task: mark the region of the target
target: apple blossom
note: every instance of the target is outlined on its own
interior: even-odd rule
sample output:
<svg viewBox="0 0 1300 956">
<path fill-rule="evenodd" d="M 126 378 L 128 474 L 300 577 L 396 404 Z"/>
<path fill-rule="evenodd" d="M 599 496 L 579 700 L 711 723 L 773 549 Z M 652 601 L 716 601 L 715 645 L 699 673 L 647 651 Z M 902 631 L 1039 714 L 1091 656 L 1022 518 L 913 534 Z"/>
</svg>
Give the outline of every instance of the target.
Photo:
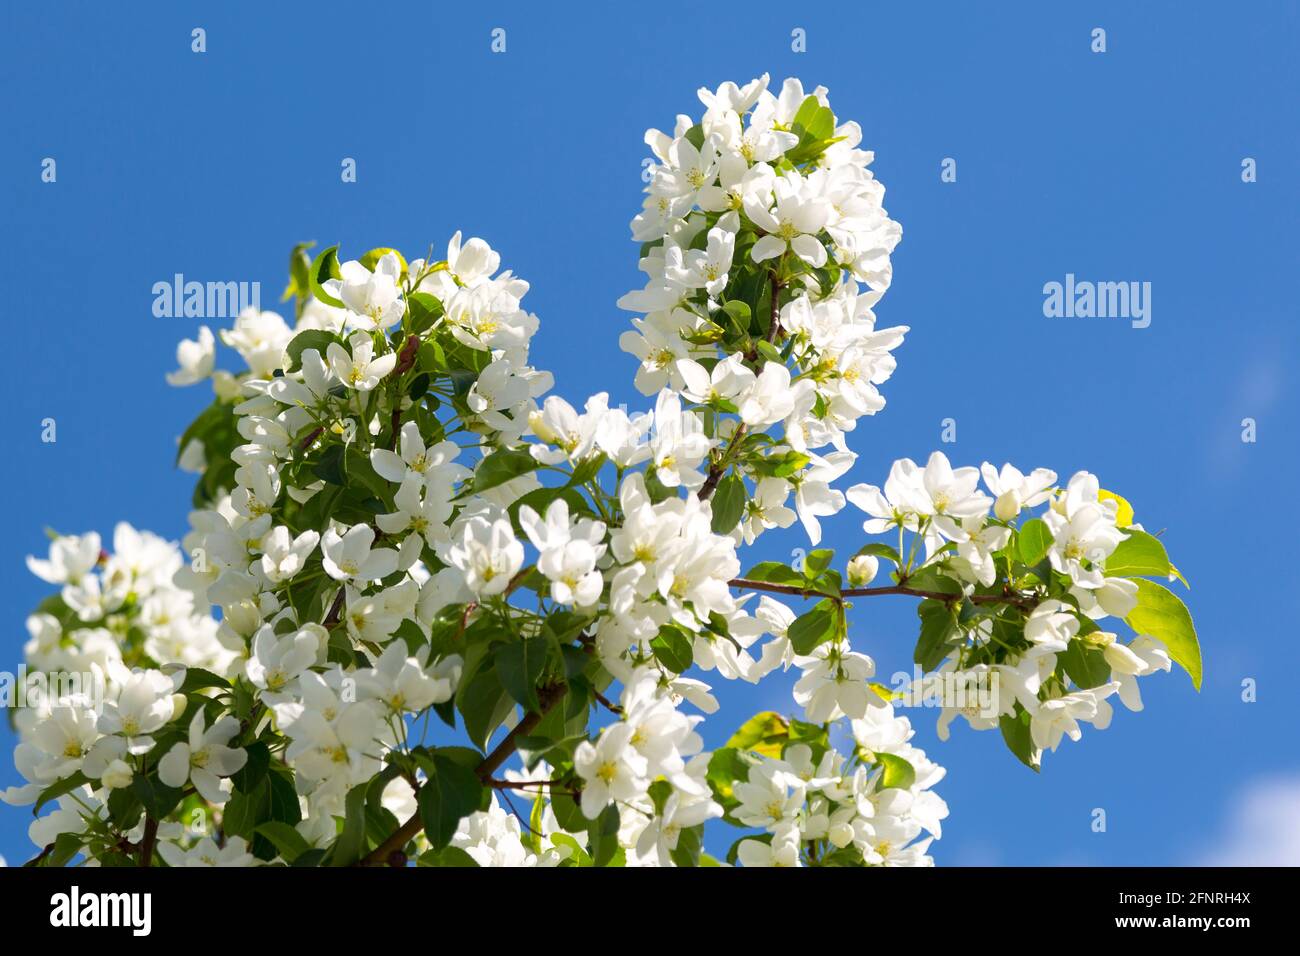
<svg viewBox="0 0 1300 956">
<path fill-rule="evenodd" d="M 938 697 L 938 737 L 996 730 L 1016 759 L 1039 770 L 1045 751 L 1112 723 L 1111 695 L 1140 710 L 1139 682 L 1177 663 L 1200 685 L 1201 655 L 1190 617 L 1166 583 L 1181 578 L 1158 539 L 1134 523 L 1133 508 L 1084 471 L 1059 486 L 1051 470 L 952 464 L 944 453 L 892 462 L 883 485 L 839 486 L 859 457 L 849 446 L 863 420 L 881 412 L 907 327 L 876 327 L 902 228 L 888 216 L 860 126 L 834 115 L 827 90 L 790 79 L 774 92 L 766 76 L 699 91 L 705 115 L 645 134 L 652 153 L 645 200 L 631 223 L 643 279 L 616 304 L 636 314 L 620 339 L 642 407 L 610 408 L 610 390 L 575 402 L 549 393 L 554 377 L 529 363 L 540 321 L 522 305 L 529 287 L 484 239 L 453 234 L 440 261 L 377 248 L 340 263 L 337 248 L 292 254 L 293 325 L 274 313 L 246 309 L 228 329 L 181 343 L 171 385 L 212 379 L 214 396 L 181 441 L 181 461 L 198 474 L 188 531 L 179 545 L 119 524 L 109 549 L 97 534 L 58 535 L 28 569 L 57 590 L 28 619 L 23 661 L 44 676 L 86 672 L 93 686 L 50 694 L 15 711 L 17 785 L 3 792 L 6 803 L 50 805 L 28 830 L 40 850 L 105 866 L 321 865 L 644 866 L 925 866 L 950 810 L 935 790 L 945 771 L 917 746 L 902 706 Z M 897 647 L 848 633 L 872 598 L 889 593 L 917 603 L 916 682 L 893 690 L 873 682 L 877 658 Z M 710 738 L 700 724 L 726 700 L 718 681 L 757 681 L 796 665 L 792 700 Z M 823 525 L 850 502 L 867 516 L 848 556 L 820 547 Z M 746 545 L 789 528 L 801 560 L 742 560 Z M 194 810 L 220 821 L 222 843 L 187 828 Z M 213 372 L 217 341 L 239 353 L 240 370 Z"/>
</svg>

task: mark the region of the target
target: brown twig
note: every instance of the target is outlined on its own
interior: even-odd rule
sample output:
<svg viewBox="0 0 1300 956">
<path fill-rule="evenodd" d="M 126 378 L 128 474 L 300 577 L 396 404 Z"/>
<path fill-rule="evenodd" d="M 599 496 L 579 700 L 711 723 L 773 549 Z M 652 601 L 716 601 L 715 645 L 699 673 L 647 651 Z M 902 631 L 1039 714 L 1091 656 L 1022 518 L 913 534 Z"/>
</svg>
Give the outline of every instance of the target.
<svg viewBox="0 0 1300 956">
<path fill-rule="evenodd" d="M 770 343 L 775 344 L 780 333 L 779 300 L 779 293 L 782 285 L 778 278 L 777 273 L 773 272 L 771 276 L 771 306 L 769 328 L 765 339 Z"/>
<path fill-rule="evenodd" d="M 139 867 L 150 867 L 152 863 L 152 857 L 158 829 L 158 821 L 150 815 L 145 818 L 145 825 L 142 840 L 140 846 L 140 854 Z"/>
<path fill-rule="evenodd" d="M 299 451 L 306 451 L 325 429 L 325 426 L 319 426 L 309 433 L 305 440 L 300 445 Z"/>
<path fill-rule="evenodd" d="M 527 793 L 548 790 L 553 793 L 561 793 L 577 797 L 582 792 L 573 785 L 573 781 L 560 779 L 528 781 L 514 781 L 492 778 L 484 781 L 484 785 L 493 789 L 502 790 L 516 790 Z"/>
<path fill-rule="evenodd" d="M 52 842 L 44 847 L 38 855 L 27 862 L 23 867 L 38 867 L 48 857 L 52 854 L 55 848 L 56 844 Z"/>
<path fill-rule="evenodd" d="M 417 335 L 411 334 L 404 340 L 402 347 L 399 352 L 396 364 L 389 376 L 397 380 L 407 371 L 413 367 L 418 350 L 420 340 Z"/>
<path fill-rule="evenodd" d="M 697 494 L 699 500 L 707 500 L 712 495 L 728 468 L 731 454 L 745 435 L 748 428 L 743 422 L 738 424 L 732 435 L 727 447 L 716 463 L 711 464 L 705 480 Z M 765 338 L 769 343 L 775 343 L 780 335 L 779 296 L 782 285 L 775 270 L 771 275 L 771 299 L 769 325 Z M 746 357 L 753 361 L 757 360 L 757 350 L 749 352 Z"/>
<path fill-rule="evenodd" d="M 839 598 L 858 597 L 871 597 L 885 595 L 905 595 L 938 600 L 946 603 L 964 596 L 957 594 L 912 588 L 905 585 L 843 589 L 839 594 Z M 728 582 L 731 587 L 804 597 L 818 597 L 836 600 L 836 596 L 811 588 L 771 583 L 736 577 Z M 992 604 L 1003 603 L 1031 607 L 1037 604 L 1032 597 L 1015 592 L 1006 592 L 1000 595 L 970 595 L 968 599 L 975 604 Z"/>
<path fill-rule="evenodd" d="M 486 786 L 495 789 L 520 789 L 559 786 L 566 786 L 571 782 L 564 779 L 531 780 L 523 781 L 515 781 L 491 778 L 482 782 Z"/>
<path fill-rule="evenodd" d="M 746 433 L 747 427 L 743 422 L 738 424 L 732 435 L 727 447 L 717 461 L 711 465 L 705 481 L 697 493 L 699 500 L 706 500 L 711 496 L 719 482 L 726 472 L 731 454 Z"/>
<path fill-rule="evenodd" d="M 563 684 L 553 684 L 539 689 L 539 709 L 527 714 L 477 766 L 475 772 L 482 783 L 490 787 L 493 773 L 515 752 L 519 738 L 526 736 L 532 732 L 546 715 L 564 697 L 568 687 Z M 404 866 L 406 862 L 402 849 L 423 827 L 418 810 L 392 834 L 373 850 L 360 860 L 358 865 L 365 866 L 383 865 Z"/>
<path fill-rule="evenodd" d="M 341 585 L 322 625 L 327 629 L 331 629 L 339 623 L 341 613 L 343 609 L 345 598 L 346 586 Z"/>
</svg>

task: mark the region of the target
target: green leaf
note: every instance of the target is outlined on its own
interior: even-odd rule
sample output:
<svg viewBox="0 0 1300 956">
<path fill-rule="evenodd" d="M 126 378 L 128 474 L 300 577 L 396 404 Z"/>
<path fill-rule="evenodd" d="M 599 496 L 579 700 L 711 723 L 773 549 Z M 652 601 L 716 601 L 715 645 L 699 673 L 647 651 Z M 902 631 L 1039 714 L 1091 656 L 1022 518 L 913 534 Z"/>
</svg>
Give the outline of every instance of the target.
<svg viewBox="0 0 1300 956">
<path fill-rule="evenodd" d="M 709 761 L 706 777 L 716 798 L 725 806 L 734 807 L 737 803 L 733 794 L 734 783 L 748 780 L 749 769 L 760 762 L 758 757 L 733 747 L 723 747 L 714 751 Z"/>
<path fill-rule="evenodd" d="M 341 278 L 341 272 L 337 258 L 338 244 L 324 250 L 317 255 L 310 268 L 310 287 L 313 294 L 319 300 L 337 308 L 344 308 L 343 302 L 325 291 L 322 284 L 332 278 Z"/>
<path fill-rule="evenodd" d="M 804 100 L 797 111 L 792 124 L 805 130 L 816 139 L 828 138 L 834 131 L 833 116 L 827 107 L 823 106 L 815 95 L 809 95 Z"/>
<path fill-rule="evenodd" d="M 1141 575 L 1170 576 L 1173 571 L 1163 544 L 1155 537 L 1144 531 L 1134 529 L 1126 532 L 1129 536 L 1122 541 L 1105 561 L 1105 575 L 1110 576 L 1132 577 Z"/>
<path fill-rule="evenodd" d="M 289 263 L 289 281 L 280 301 L 284 302 L 297 297 L 297 310 L 300 314 L 303 304 L 301 300 L 310 294 L 310 282 L 309 277 L 311 258 L 307 254 L 307 250 L 315 246 L 315 242 L 297 243 L 291 252 Z"/>
<path fill-rule="evenodd" d="M 1189 674 L 1196 690 L 1200 690 L 1202 679 L 1202 661 L 1198 638 L 1189 612 L 1181 600 L 1166 587 L 1143 578 L 1135 579 L 1138 586 L 1138 604 L 1125 620 L 1136 633 L 1155 636 L 1165 643 L 1171 657 Z"/>
<path fill-rule="evenodd" d="M 805 556 L 803 566 L 803 575 L 808 580 L 813 580 L 823 573 L 830 565 L 834 557 L 834 551 L 829 549 L 818 549 L 810 552 Z"/>
<path fill-rule="evenodd" d="M 269 839 L 257 834 L 257 827 L 266 822 L 277 821 L 291 826 L 301 818 L 300 806 L 290 778 L 282 773 L 264 773 L 260 781 L 248 792 L 236 789 L 224 807 L 222 822 L 223 832 L 243 837 L 251 842 L 253 853 L 261 859 L 273 859 L 276 854 L 276 847 Z"/>
<path fill-rule="evenodd" d="M 549 648 L 546 639 L 534 638 L 499 645 L 495 655 L 495 665 L 501 684 L 514 700 L 531 712 L 540 709 L 535 688 L 545 665 Z"/>
<path fill-rule="evenodd" d="M 1129 527 L 1133 523 L 1134 515 L 1134 510 L 1130 503 L 1122 496 L 1104 489 L 1099 489 L 1098 496 L 1099 501 L 1104 502 L 1108 500 L 1114 500 L 1117 506 L 1116 525 L 1122 529 Z"/>
<path fill-rule="evenodd" d="M 364 267 L 373 272 L 380 259 L 387 253 L 394 253 L 400 264 L 400 278 L 405 279 L 408 273 L 408 266 L 404 256 L 398 250 L 387 247 L 377 247 L 366 252 L 359 261 Z"/>
<path fill-rule="evenodd" d="M 902 563 L 896 549 L 889 545 L 882 543 L 869 543 L 855 552 L 855 556 L 864 555 L 869 555 L 879 557 L 884 557 L 893 562 L 896 566 Z"/>
<path fill-rule="evenodd" d="M 418 865 L 423 867 L 464 868 L 477 868 L 479 865 L 475 859 L 464 850 L 458 847 L 448 846 L 438 850 L 428 850 L 418 858 Z"/>
<path fill-rule="evenodd" d="M 1020 527 L 1018 544 L 1021 561 L 1025 564 L 1031 566 L 1035 565 L 1045 557 L 1053 541 L 1053 537 L 1046 523 L 1036 517 L 1027 521 Z"/>
<path fill-rule="evenodd" d="M 572 487 L 543 487 L 532 490 L 514 501 L 508 508 L 509 515 L 517 533 L 522 536 L 523 531 L 518 521 L 518 515 L 521 508 L 527 506 L 543 516 L 552 503 L 561 498 L 567 503 L 571 517 L 585 516 L 594 517 L 591 506 L 579 491 Z"/>
<path fill-rule="evenodd" d="M 747 303 L 739 299 L 734 299 L 723 303 L 722 308 L 727 314 L 736 320 L 739 325 L 743 328 L 747 327 L 751 317 L 751 308 Z"/>
<path fill-rule="evenodd" d="M 77 771 L 71 775 L 56 782 L 43 790 L 40 794 L 33 808 L 33 815 L 39 815 L 40 811 L 51 801 L 78 789 L 87 783 L 88 779 L 83 772 Z"/>
<path fill-rule="evenodd" d="M 476 494 L 498 486 L 524 474 L 530 473 L 539 467 L 539 463 L 526 451 L 504 448 L 492 453 L 482 460 L 475 470 L 472 490 Z"/>
<path fill-rule="evenodd" d="M 747 500 L 747 493 L 743 480 L 733 472 L 719 482 L 712 499 L 712 515 L 711 530 L 716 534 L 726 534 L 736 527 L 744 512 Z"/>
<path fill-rule="evenodd" d="M 324 358 L 330 344 L 339 342 L 339 337 L 327 331 L 318 329 L 308 329 L 299 333 L 292 338 L 285 350 L 289 360 L 289 365 L 284 371 L 291 373 L 300 371 L 302 353 L 309 349 L 314 349 Z"/>
<path fill-rule="evenodd" d="M 270 753 L 266 743 L 256 742 L 245 748 L 248 756 L 244 766 L 231 777 L 232 783 L 236 790 L 246 793 L 253 791 L 262 781 L 265 777 L 270 763 Z"/>
<path fill-rule="evenodd" d="M 345 446 L 338 444 L 327 447 L 319 458 L 312 466 L 312 471 L 315 476 L 330 484 L 341 486 L 346 484 L 346 474 L 344 465 L 345 457 Z"/>
<path fill-rule="evenodd" d="M 180 801 L 182 792 L 180 789 L 168 787 L 160 782 L 156 776 L 146 776 L 137 773 L 132 779 L 131 788 L 148 814 L 159 821 L 168 816 Z"/>
<path fill-rule="evenodd" d="M 237 433 L 233 406 L 218 399 L 201 412 L 186 429 L 177 444 L 177 461 L 191 441 L 197 439 L 204 447 L 210 465 L 216 461 L 218 456 L 212 452 L 219 449 L 219 444 L 228 444 L 232 448 L 243 440 Z"/>
<path fill-rule="evenodd" d="M 835 636 L 837 617 L 833 610 L 823 604 L 819 604 L 812 610 L 797 618 L 788 628 L 787 635 L 796 654 L 805 655 L 810 653 L 819 645 Z"/>
<path fill-rule="evenodd" d="M 804 744 L 811 748 L 813 760 L 818 763 L 830 748 L 828 725 L 815 724 L 792 718 L 789 724 L 789 745 Z"/>
<path fill-rule="evenodd" d="M 369 780 L 351 789 L 346 795 L 343 829 L 334 844 L 329 864 L 336 867 L 350 866 L 360 859 L 366 849 L 366 802 Z"/>
<path fill-rule="evenodd" d="M 1095 688 L 1109 682 L 1111 669 L 1100 649 L 1076 638 L 1070 641 L 1065 652 L 1060 655 L 1060 660 L 1068 676 L 1081 689 Z"/>
<path fill-rule="evenodd" d="M 441 849 L 449 844 L 462 818 L 478 811 L 483 793 L 482 785 L 474 771 L 439 753 L 430 757 L 418 756 L 417 759 L 425 770 L 427 778 L 418 795 L 419 814 L 427 836 L 434 849 Z"/>
<path fill-rule="evenodd" d="M 791 124 L 792 132 L 799 136 L 799 143 L 785 155 L 785 159 L 796 166 L 810 161 L 820 155 L 833 140 L 835 117 L 830 109 L 820 104 L 815 96 L 810 95 L 802 103 Z"/>
<path fill-rule="evenodd" d="M 227 689 L 231 686 L 228 680 L 202 668 L 191 667 L 186 669 L 185 678 L 179 690 L 180 694 L 188 694 L 198 690 L 214 687 Z"/>
<path fill-rule="evenodd" d="M 911 786 L 915 781 L 915 771 L 911 763 L 903 758 L 891 753 L 876 753 L 876 758 L 882 769 L 881 784 L 882 788 L 894 788 L 905 789 Z"/>
<path fill-rule="evenodd" d="M 358 486 L 385 503 L 386 508 L 391 505 L 393 492 L 389 482 L 375 472 L 370 462 L 368 454 L 353 445 L 347 447 L 343 459 L 343 470 L 350 488 Z"/>
<path fill-rule="evenodd" d="M 780 350 L 773 344 L 765 339 L 759 339 L 756 344 L 757 350 L 767 361 L 784 364 L 785 359 Z"/>
<path fill-rule="evenodd" d="M 62 867 L 72 859 L 82 848 L 81 837 L 78 833 L 61 833 L 55 840 L 54 849 L 42 864 L 47 867 Z"/>
<path fill-rule="evenodd" d="M 274 820 L 260 824 L 255 829 L 255 833 L 268 839 L 285 861 L 292 862 L 312 848 L 305 838 L 290 824 Z"/>
<path fill-rule="evenodd" d="M 1034 746 L 1029 727 L 1029 715 L 1017 704 L 1016 715 L 1004 715 L 999 718 L 999 725 L 1004 741 L 1013 754 L 1023 763 L 1036 772 L 1040 771 L 1041 752 Z"/>
<path fill-rule="evenodd" d="M 582 867 L 588 867 L 592 866 L 591 858 L 585 849 L 569 833 L 555 832 L 550 835 L 550 840 L 555 849 L 564 848 L 569 851 L 569 855 L 563 865 Z M 575 829 L 580 830 L 584 828 L 580 825 Z"/>
<path fill-rule="evenodd" d="M 811 461 L 810 457 L 806 454 L 795 451 L 790 451 L 781 454 L 751 459 L 749 464 L 753 471 L 759 474 L 772 477 L 789 477 L 800 471 Z"/>
<path fill-rule="evenodd" d="M 783 716 L 773 711 L 765 711 L 756 714 L 744 723 L 728 740 L 724 746 L 740 750 L 748 750 L 775 758 L 780 757 L 783 743 L 789 740 L 789 725 Z"/>
<path fill-rule="evenodd" d="M 582 459 L 574 465 L 572 475 L 567 483 L 568 487 L 579 487 L 596 478 L 607 461 L 607 456 L 602 453 L 596 453 Z"/>
<path fill-rule="evenodd" d="M 762 833 L 760 834 L 747 834 L 740 837 L 733 842 L 728 851 L 725 858 L 728 865 L 733 866 L 739 865 L 739 857 L 738 852 L 741 844 L 749 840 L 768 845 L 772 842 L 773 834 L 769 833 Z"/>
<path fill-rule="evenodd" d="M 920 590 L 955 595 L 962 594 L 962 583 L 944 573 L 940 565 L 933 564 L 922 567 L 908 576 L 905 582 L 906 586 Z"/>
<path fill-rule="evenodd" d="M 143 812 L 143 808 L 135 794 L 128 788 L 116 788 L 110 793 L 107 802 L 110 817 L 117 826 L 119 831 L 125 831 L 133 829 L 138 822 Z"/>
<path fill-rule="evenodd" d="M 744 578 L 765 583 L 780 584 L 802 587 L 805 583 L 803 576 L 786 565 L 776 561 L 765 561 L 756 565 L 743 575 Z"/>
<path fill-rule="evenodd" d="M 575 833 L 580 832 L 587 828 L 589 822 L 583 814 L 578 804 L 570 794 L 557 792 L 552 795 L 551 803 L 553 812 L 560 827 L 567 831 Z"/>
<path fill-rule="evenodd" d="M 680 831 L 676 847 L 670 851 L 670 857 L 678 867 L 695 867 L 701 865 L 701 856 L 703 837 L 703 825 L 697 825 Z"/>
<path fill-rule="evenodd" d="M 949 651 L 949 641 L 957 630 L 957 625 L 952 611 L 944 603 L 932 600 L 921 601 L 917 609 L 921 622 L 921 630 L 914 652 L 914 660 L 925 672 L 937 668 Z"/>
<path fill-rule="evenodd" d="M 620 816 L 617 805 L 612 803 L 604 808 L 588 829 L 593 865 L 599 867 L 609 865 L 619 848 L 618 835 Z"/>
<path fill-rule="evenodd" d="M 408 305 L 411 317 L 410 331 L 417 335 L 422 335 L 430 329 L 444 313 L 444 309 L 440 301 L 429 293 L 415 292 L 408 297 Z M 438 360 L 440 349 L 435 343 L 427 342 L 420 346 L 420 353 L 418 359 L 419 367 L 430 373 L 442 365 Z"/>
<path fill-rule="evenodd" d="M 671 625 L 665 625 L 651 641 L 650 646 L 655 657 L 672 672 L 678 674 L 684 673 L 693 663 L 693 641 L 678 628 Z"/>
<path fill-rule="evenodd" d="M 487 740 L 508 714 L 513 706 L 513 701 L 503 687 L 495 667 L 490 665 L 478 669 L 457 694 L 457 703 L 465 722 L 465 726 L 472 742 L 481 747 L 485 747 Z"/>
</svg>

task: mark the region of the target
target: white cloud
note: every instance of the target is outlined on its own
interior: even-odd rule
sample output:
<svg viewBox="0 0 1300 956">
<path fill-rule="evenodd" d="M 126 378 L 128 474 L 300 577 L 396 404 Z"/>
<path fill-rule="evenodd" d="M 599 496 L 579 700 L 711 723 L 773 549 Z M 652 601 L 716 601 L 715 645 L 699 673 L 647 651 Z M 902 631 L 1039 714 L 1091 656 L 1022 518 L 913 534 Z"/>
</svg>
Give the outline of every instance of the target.
<svg viewBox="0 0 1300 956">
<path fill-rule="evenodd" d="M 1208 866 L 1300 866 L 1300 775 L 1259 777 L 1249 782 L 1232 797 L 1226 821 L 1220 833 L 1213 838 L 1197 863 Z"/>
</svg>

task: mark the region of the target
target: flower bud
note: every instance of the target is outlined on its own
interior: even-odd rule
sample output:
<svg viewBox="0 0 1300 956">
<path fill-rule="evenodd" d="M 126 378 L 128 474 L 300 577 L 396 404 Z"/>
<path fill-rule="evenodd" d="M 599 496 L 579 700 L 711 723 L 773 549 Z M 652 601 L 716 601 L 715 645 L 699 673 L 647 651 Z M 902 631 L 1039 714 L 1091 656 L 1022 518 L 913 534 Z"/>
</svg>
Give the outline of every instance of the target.
<svg viewBox="0 0 1300 956">
<path fill-rule="evenodd" d="M 548 444 L 556 445 L 560 444 L 560 436 L 552 429 L 547 424 L 544 413 L 540 410 L 535 410 L 528 415 L 529 425 L 534 434 L 542 441 Z"/>
<path fill-rule="evenodd" d="M 848 823 L 841 822 L 830 827 L 827 835 L 830 842 L 838 848 L 842 849 L 847 846 L 853 841 L 854 833 L 853 827 Z"/>
<path fill-rule="evenodd" d="M 879 564 L 878 560 L 874 555 L 862 554 L 851 559 L 847 567 L 847 575 L 850 586 L 857 587 L 869 584 L 876 576 Z"/>
<path fill-rule="evenodd" d="M 119 789 L 129 786 L 133 777 L 133 769 L 121 759 L 115 759 L 110 763 L 101 776 L 101 784 L 108 789 Z"/>
<path fill-rule="evenodd" d="M 1115 644 L 1117 635 L 1111 632 L 1107 632 L 1098 630 L 1081 637 L 1084 642 L 1103 649 Z"/>
<path fill-rule="evenodd" d="M 994 507 L 994 513 L 1001 521 L 1010 521 L 1018 515 L 1022 506 L 1019 494 L 1016 490 L 1008 490 L 1000 495 L 996 500 Z"/>
<path fill-rule="evenodd" d="M 1114 672 L 1129 675 L 1140 675 L 1147 671 L 1147 663 L 1127 646 L 1113 641 L 1104 646 L 1103 655 L 1106 661 Z"/>
</svg>

